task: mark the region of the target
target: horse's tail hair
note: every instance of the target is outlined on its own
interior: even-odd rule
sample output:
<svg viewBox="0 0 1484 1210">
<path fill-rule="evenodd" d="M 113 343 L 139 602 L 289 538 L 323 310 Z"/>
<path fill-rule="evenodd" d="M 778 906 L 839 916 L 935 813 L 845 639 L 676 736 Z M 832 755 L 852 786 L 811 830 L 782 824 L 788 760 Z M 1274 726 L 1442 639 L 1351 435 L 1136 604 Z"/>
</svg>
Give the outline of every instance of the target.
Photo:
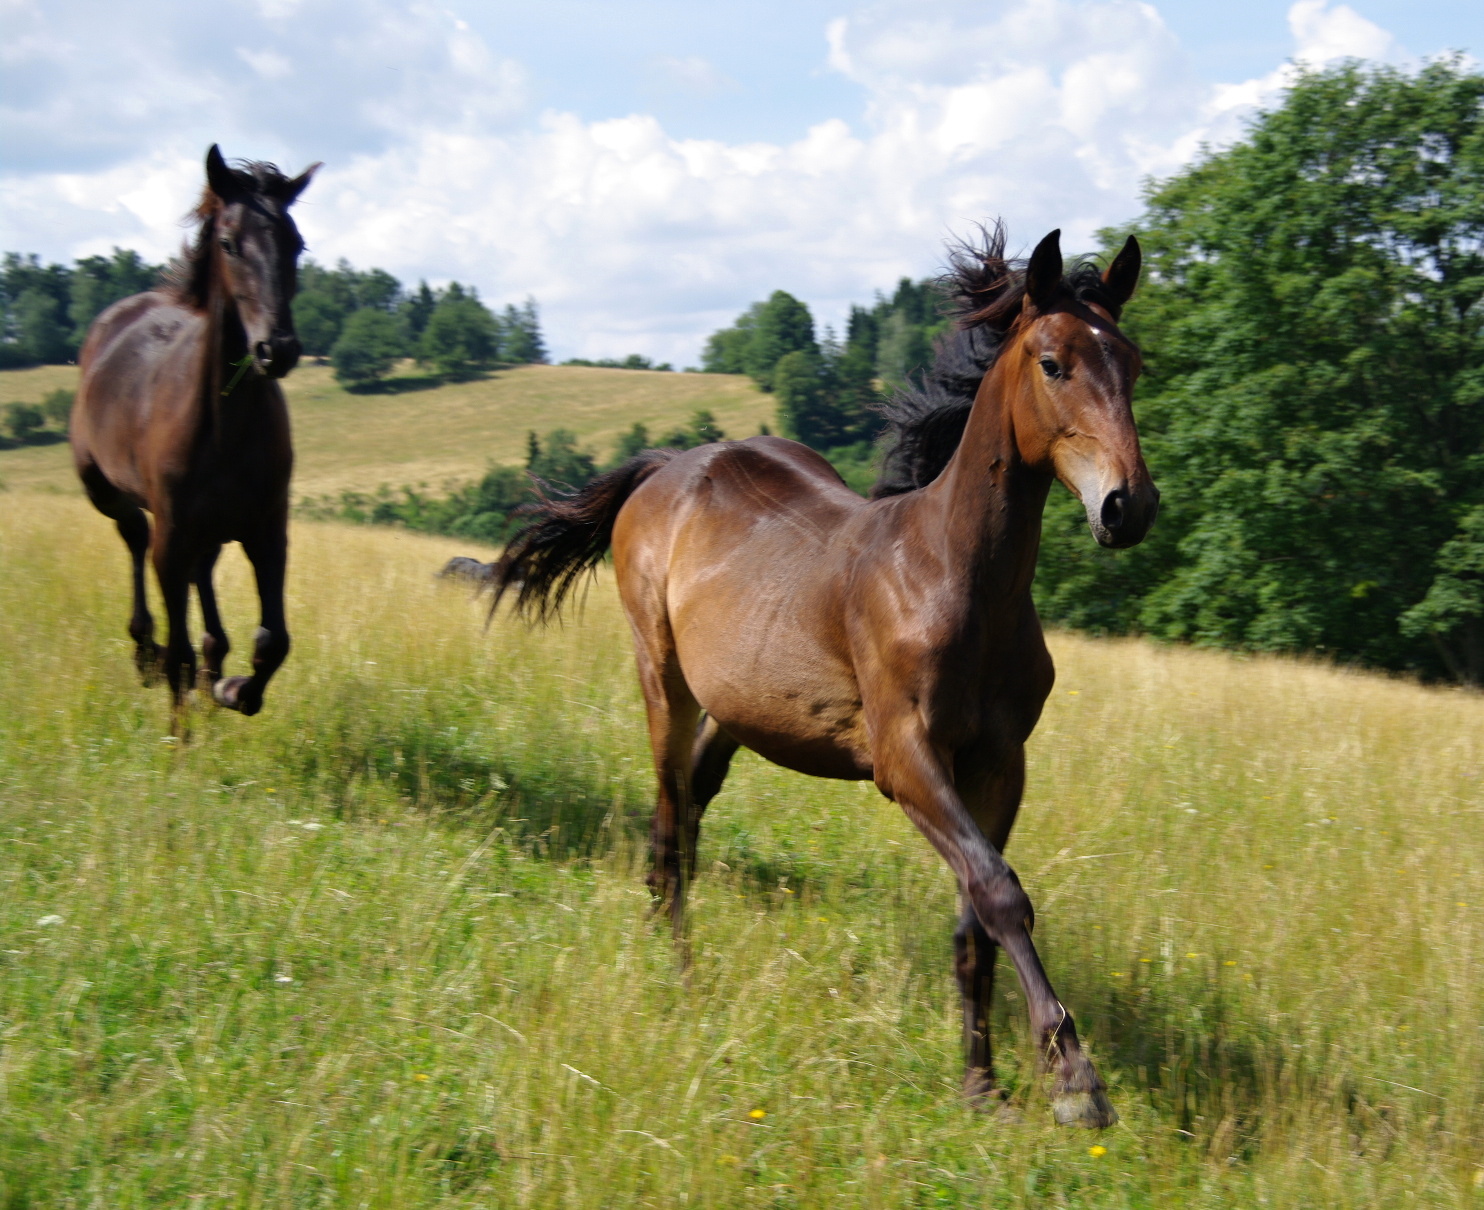
<svg viewBox="0 0 1484 1210">
<path fill-rule="evenodd" d="M 538 481 L 538 502 L 523 507 L 519 512 L 532 519 L 512 537 L 495 569 L 492 581 L 491 619 L 508 589 L 516 591 L 514 611 L 529 622 L 546 622 L 558 615 L 568 593 L 583 573 L 592 572 L 608 550 L 618 512 L 638 486 L 675 456 L 676 450 L 650 449 L 638 454 L 574 492 L 560 495 Z"/>
</svg>

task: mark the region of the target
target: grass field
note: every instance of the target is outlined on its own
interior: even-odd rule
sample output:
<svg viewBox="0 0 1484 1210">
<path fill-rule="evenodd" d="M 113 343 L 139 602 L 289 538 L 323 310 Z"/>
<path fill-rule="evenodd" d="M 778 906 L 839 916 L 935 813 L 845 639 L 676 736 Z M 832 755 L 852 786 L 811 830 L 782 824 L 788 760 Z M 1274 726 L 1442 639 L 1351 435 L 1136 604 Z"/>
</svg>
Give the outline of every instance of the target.
<svg viewBox="0 0 1484 1210">
<path fill-rule="evenodd" d="M 606 458 L 619 435 L 638 421 L 648 425 L 653 436 L 686 424 L 697 409 L 709 409 L 728 436 L 750 436 L 774 422 L 775 403 L 744 377 L 558 366 L 520 366 L 472 382 L 438 385 L 435 380 L 418 378 L 409 362 L 395 392 L 350 395 L 336 384 L 329 366 L 303 364 L 284 381 L 294 423 L 296 497 L 424 483 L 435 490 L 450 482 L 478 478 L 489 464 L 523 464 L 528 430 L 542 434 L 564 426 Z M 76 484 L 65 444 L 0 450 L 0 481 L 14 490 L 74 490 Z M 0 402 L 37 402 L 49 389 L 76 387 L 76 367 L 42 367 L 30 370 L 0 372 Z"/>
<path fill-rule="evenodd" d="M 1031 746 L 1030 793 L 1010 855 L 1038 907 L 1037 944 L 1107 1081 L 1123 1122 L 1099 1137 L 1052 1127 L 1008 969 L 997 992 L 1001 1064 L 1026 1115 L 1019 1126 L 982 1120 L 960 1104 L 956 997 L 949 976 L 954 888 L 940 860 L 872 788 L 807 780 L 743 755 L 706 821 L 693 912 L 694 971 L 681 979 L 664 924 L 649 917 L 640 840 L 650 795 L 642 719 L 623 622 L 606 581 L 566 625 L 534 634 L 500 619 L 484 634 L 482 608 L 429 574 L 460 545 L 391 531 L 301 524 L 294 532 L 289 615 L 296 647 L 255 720 L 199 707 L 188 746 L 165 741 L 165 695 L 134 684 L 126 638 L 125 556 L 110 526 L 75 499 L 9 492 L 0 514 L 0 930 L 0 1207 L 20 1207 L 1450 1206 L 1484 1206 L 1484 698 L 1302 664 L 1055 635 L 1059 682 Z M 245 567 L 235 552 L 222 563 L 224 612 L 240 666 L 254 619 Z"/>
</svg>

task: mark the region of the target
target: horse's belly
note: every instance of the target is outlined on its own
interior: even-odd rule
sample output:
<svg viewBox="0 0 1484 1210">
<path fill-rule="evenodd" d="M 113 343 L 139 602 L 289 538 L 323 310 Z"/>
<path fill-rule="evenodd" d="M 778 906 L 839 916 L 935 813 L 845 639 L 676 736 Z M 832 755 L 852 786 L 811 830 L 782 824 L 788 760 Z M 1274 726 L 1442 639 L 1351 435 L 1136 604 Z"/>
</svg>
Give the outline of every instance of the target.
<svg viewBox="0 0 1484 1210">
<path fill-rule="evenodd" d="M 702 658 L 688 663 L 681 644 L 681 665 L 691 691 L 705 710 L 737 741 L 775 763 L 810 775 L 848 779 L 871 778 L 872 767 L 858 686 L 849 672 L 818 652 L 722 650 L 713 641 Z"/>
</svg>

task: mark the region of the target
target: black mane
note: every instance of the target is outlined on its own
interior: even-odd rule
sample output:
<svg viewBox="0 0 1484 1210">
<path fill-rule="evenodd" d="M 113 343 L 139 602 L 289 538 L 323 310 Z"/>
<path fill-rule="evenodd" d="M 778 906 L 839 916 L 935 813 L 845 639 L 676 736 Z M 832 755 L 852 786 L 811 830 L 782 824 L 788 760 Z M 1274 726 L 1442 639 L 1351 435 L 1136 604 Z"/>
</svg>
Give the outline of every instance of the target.
<svg viewBox="0 0 1484 1210">
<path fill-rule="evenodd" d="M 958 445 L 982 379 L 998 358 L 1023 307 L 1026 261 L 1004 257 L 1006 234 L 1001 221 L 991 227 L 980 229 L 980 244 L 963 241 L 949 246 L 947 271 L 937 281 L 954 326 L 935 342 L 932 367 L 880 406 L 887 427 L 881 441 L 884 451 L 881 474 L 870 492 L 873 499 L 909 492 L 930 484 L 944 469 Z M 1061 282 L 1066 297 L 1100 306 L 1117 320 L 1122 308 L 1109 293 L 1095 264 L 1085 260 L 1075 263 Z"/>
<path fill-rule="evenodd" d="M 194 236 L 171 261 L 162 275 L 161 288 L 187 305 L 203 310 L 207 306 L 210 294 L 210 271 L 216 219 L 224 203 L 208 185 L 197 205 L 184 220 L 198 223 Z M 241 191 L 256 203 L 280 211 L 286 199 L 291 200 L 292 181 L 275 165 L 269 162 L 239 160 L 232 163 L 231 172 Z"/>
</svg>

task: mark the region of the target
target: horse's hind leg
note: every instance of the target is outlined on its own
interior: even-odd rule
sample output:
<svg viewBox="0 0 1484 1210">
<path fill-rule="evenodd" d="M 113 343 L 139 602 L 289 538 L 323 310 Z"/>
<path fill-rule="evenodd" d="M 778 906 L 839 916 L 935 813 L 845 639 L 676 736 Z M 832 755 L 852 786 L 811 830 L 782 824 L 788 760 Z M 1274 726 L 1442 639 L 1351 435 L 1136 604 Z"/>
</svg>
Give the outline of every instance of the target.
<svg viewBox="0 0 1484 1210">
<path fill-rule="evenodd" d="M 147 606 L 145 582 L 145 565 L 150 546 L 150 526 L 144 511 L 121 495 L 96 467 L 90 466 L 81 472 L 82 481 L 90 500 L 100 512 L 114 520 L 119 533 L 129 551 L 131 560 L 133 607 L 127 631 L 135 644 L 135 662 L 143 683 L 149 685 L 155 682 L 159 673 L 159 650 L 154 640 L 154 620 Z"/>
<path fill-rule="evenodd" d="M 194 577 L 201 606 L 205 633 L 201 641 L 201 649 L 203 662 L 202 679 L 208 687 L 221 679 L 224 660 L 230 650 L 230 644 L 221 621 L 212 579 L 214 568 L 220 553 L 220 546 L 212 546 L 197 561 Z"/>
<path fill-rule="evenodd" d="M 955 972 L 961 996 L 965 1058 L 964 1095 L 976 1108 L 993 1109 L 1005 1098 L 995 1078 L 989 1025 L 997 946 L 980 921 L 971 900 L 960 883 L 960 919 L 954 936 Z M 1024 760 L 1022 752 L 1011 761 L 1009 767 L 995 772 L 959 770 L 957 780 L 966 809 L 995 849 L 1003 852 L 1019 808 L 1024 784 Z"/>
<path fill-rule="evenodd" d="M 732 758 L 739 746 L 738 742 L 722 729 L 711 716 L 705 715 L 698 724 L 692 748 L 691 767 L 691 791 L 693 807 L 688 817 L 688 833 L 684 847 L 688 859 L 687 879 L 695 879 L 700 821 L 708 804 L 722 788 Z"/>
<path fill-rule="evenodd" d="M 693 866 L 693 855 L 687 851 L 699 825 L 691 785 L 692 760 L 700 709 L 684 680 L 673 651 L 653 651 L 642 641 L 635 644 L 639 676 L 646 703 L 652 752 L 657 778 L 656 808 L 652 823 L 653 866 L 647 880 L 659 906 L 668 904 L 676 937 L 683 933 L 686 882 Z"/>
<path fill-rule="evenodd" d="M 195 682 L 196 658 L 188 630 L 189 593 L 192 575 L 191 558 L 170 526 L 157 518 L 154 564 L 167 616 L 167 635 L 164 659 L 166 678 L 171 690 L 174 707 L 173 719 L 178 729 L 183 725 L 182 712 L 186 697 Z"/>
</svg>

